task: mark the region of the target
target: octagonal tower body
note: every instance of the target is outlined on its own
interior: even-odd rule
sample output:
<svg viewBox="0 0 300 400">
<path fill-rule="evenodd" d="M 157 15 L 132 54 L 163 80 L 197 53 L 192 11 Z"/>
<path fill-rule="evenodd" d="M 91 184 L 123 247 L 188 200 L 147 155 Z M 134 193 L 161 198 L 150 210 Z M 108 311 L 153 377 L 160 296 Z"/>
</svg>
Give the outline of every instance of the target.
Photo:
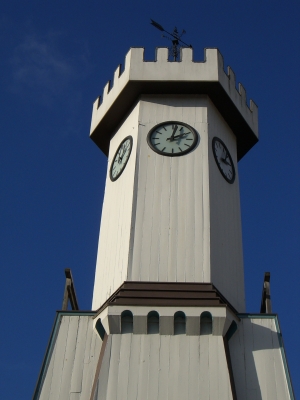
<svg viewBox="0 0 300 400">
<path fill-rule="evenodd" d="M 192 49 L 182 49 L 181 62 L 167 62 L 167 49 L 159 48 L 155 62 L 144 62 L 142 49 L 131 49 L 127 55 L 123 74 L 118 67 L 112 84 L 105 87 L 102 105 L 98 99 L 94 105 L 91 130 L 91 137 L 108 157 L 108 167 L 99 241 L 92 309 L 97 309 L 111 296 L 124 281 L 212 283 L 238 312 L 245 312 L 244 280 L 238 170 L 237 162 L 258 140 L 257 108 L 253 102 L 247 107 L 245 90 L 242 86 L 236 91 L 234 74 L 229 67 L 227 76 L 223 68 L 223 59 L 217 49 L 206 49 L 204 62 L 192 62 Z M 193 127 L 199 135 L 198 145 L 191 153 L 180 157 L 167 157 L 155 153 L 147 144 L 147 134 L 155 125 L 168 121 L 180 121 Z M 226 144 L 235 165 L 236 177 L 233 184 L 229 184 L 220 173 L 214 159 L 212 151 L 212 139 L 217 136 Z M 124 172 L 114 183 L 109 176 L 110 166 L 119 144 L 129 134 L 133 139 L 133 148 Z"/>
</svg>

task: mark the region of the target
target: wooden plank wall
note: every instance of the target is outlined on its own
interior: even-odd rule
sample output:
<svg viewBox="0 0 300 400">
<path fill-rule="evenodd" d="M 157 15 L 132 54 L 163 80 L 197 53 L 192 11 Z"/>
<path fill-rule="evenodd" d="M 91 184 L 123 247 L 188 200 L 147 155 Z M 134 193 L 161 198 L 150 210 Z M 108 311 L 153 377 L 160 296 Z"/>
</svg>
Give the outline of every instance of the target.
<svg viewBox="0 0 300 400">
<path fill-rule="evenodd" d="M 235 167 L 237 172 L 235 137 L 212 103 L 206 95 L 160 95 L 143 95 L 138 103 L 111 140 L 104 202 L 102 216 L 93 299 L 93 309 L 99 308 L 115 290 L 125 281 L 212 282 L 239 312 L 244 312 L 244 285 L 238 176 L 232 185 L 226 182 L 220 173 L 213 158 L 211 143 L 213 136 L 221 137 L 227 145 L 235 162 Z M 159 155 L 150 148 L 147 142 L 147 133 L 156 125 L 166 121 L 181 121 L 194 127 L 199 134 L 199 143 L 192 152 L 182 157 L 167 157 Z M 119 144 L 128 135 L 133 135 L 133 149 L 127 165 L 123 173 L 117 181 L 112 183 L 108 175 L 112 159 Z M 208 111 L 211 117 L 208 124 Z"/>
<path fill-rule="evenodd" d="M 229 341 L 229 345 L 233 371 L 238 399 L 253 400 L 286 400 L 291 399 L 281 350 L 276 325 L 276 320 L 273 316 L 269 318 L 242 318 L 237 331 Z"/>
<path fill-rule="evenodd" d="M 219 399 L 226 400 L 232 398 L 229 376 L 222 337 L 210 335 L 196 336 L 177 335 L 173 336 L 154 334 L 145 335 L 123 334 L 121 335 L 111 335 L 111 347 L 107 347 L 105 354 L 106 360 L 101 367 L 100 381 L 104 383 L 103 374 L 107 383 L 103 385 L 99 384 L 96 400 L 124 400 L 128 399 L 147 400 L 172 400 Z"/>
<path fill-rule="evenodd" d="M 38 398 L 41 400 L 64 400 L 68 399 L 73 400 L 84 400 L 89 399 L 93 382 L 93 380 L 102 342 L 98 334 L 93 328 L 92 316 L 62 316 L 58 334 L 56 339 L 47 370 L 45 372 L 45 378 Z"/>
<path fill-rule="evenodd" d="M 224 120 L 212 102 L 209 99 L 208 116 L 208 133 L 209 137 L 208 142 L 209 174 L 210 222 L 211 270 L 211 281 L 232 305 L 240 312 L 245 312 L 244 272 L 242 242 L 242 233 L 240 203 L 239 179 L 236 146 L 236 137 Z M 212 141 L 214 137 L 218 137 L 224 142 L 230 153 L 234 163 L 236 175 L 234 183 L 230 185 L 223 177 L 220 172 L 215 161 L 212 150 Z"/>
<path fill-rule="evenodd" d="M 207 96 L 173 96 L 142 96 L 140 108 L 140 117 L 138 159 L 136 175 L 137 179 L 136 187 L 137 197 L 134 234 L 132 238 L 132 260 L 127 280 L 183 282 L 210 282 L 209 260 L 210 256 L 209 235 L 209 201 L 207 147 Z M 164 157 L 151 150 L 146 141 L 149 130 L 159 123 L 173 120 L 188 123 L 198 131 L 200 138 L 198 145 L 190 154 L 182 157 Z"/>
<path fill-rule="evenodd" d="M 104 302 L 127 278 L 129 251 L 132 217 L 132 213 L 134 189 L 133 190 L 134 183 L 138 126 L 138 116 L 139 106 L 138 104 L 112 139 L 110 145 L 105 192 L 102 211 L 100 232 L 96 268 L 92 309 L 98 309 Z M 125 169 L 119 179 L 113 182 L 110 180 L 109 173 L 111 163 L 118 147 L 124 138 L 129 135 L 133 136 L 133 148 L 129 159 Z"/>
</svg>

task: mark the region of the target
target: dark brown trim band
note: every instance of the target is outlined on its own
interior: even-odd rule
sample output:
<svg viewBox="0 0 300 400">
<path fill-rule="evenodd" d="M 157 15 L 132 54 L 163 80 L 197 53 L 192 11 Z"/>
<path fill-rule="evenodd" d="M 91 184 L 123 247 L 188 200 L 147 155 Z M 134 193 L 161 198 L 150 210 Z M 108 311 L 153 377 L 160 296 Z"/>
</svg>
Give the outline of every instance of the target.
<svg viewBox="0 0 300 400">
<path fill-rule="evenodd" d="M 229 307 L 234 314 L 237 314 L 237 310 L 231 305 L 211 283 L 189 283 L 167 282 L 149 282 L 125 281 L 97 311 L 94 318 L 104 309 L 108 306 L 116 305 L 129 306 L 174 306 L 178 307 L 182 306 L 201 307 L 221 307 L 219 306 Z"/>
</svg>

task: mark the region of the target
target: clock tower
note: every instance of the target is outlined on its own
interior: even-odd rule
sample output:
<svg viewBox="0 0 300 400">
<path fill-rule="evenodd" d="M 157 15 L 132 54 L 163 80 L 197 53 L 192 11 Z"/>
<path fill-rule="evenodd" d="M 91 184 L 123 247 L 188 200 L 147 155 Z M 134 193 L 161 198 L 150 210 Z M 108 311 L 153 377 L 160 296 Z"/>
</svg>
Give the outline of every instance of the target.
<svg viewBox="0 0 300 400">
<path fill-rule="evenodd" d="M 238 161 L 258 140 L 257 107 L 252 101 L 248 109 L 243 86 L 237 92 L 234 73 L 229 68 L 229 76 L 224 72 L 222 55 L 215 49 L 205 49 L 205 62 L 199 63 L 192 62 L 192 49 L 187 48 L 181 49 L 181 62 L 168 62 L 168 49 L 158 48 L 155 62 L 143 62 L 143 49 L 131 49 L 126 58 L 124 73 L 116 71 L 113 86 L 105 86 L 102 105 L 98 99 L 94 106 L 92 120 L 91 137 L 108 157 L 108 168 L 102 216 L 92 309 L 97 309 L 125 281 L 193 283 L 212 283 L 240 313 L 245 311 L 244 280 L 238 170 Z M 125 137 L 129 146 L 126 154 L 122 146 Z M 112 172 L 121 167 L 120 172 L 112 180 Z"/>
<path fill-rule="evenodd" d="M 192 48 L 182 48 L 180 61 L 169 62 L 167 48 L 158 48 L 154 62 L 144 62 L 142 48 L 132 48 L 126 55 L 124 70 L 119 65 L 112 81 L 105 86 L 102 100 L 98 97 L 93 107 L 90 137 L 108 158 L 92 306 L 92 311 L 65 311 L 58 312 L 33 399 L 143 400 L 208 399 L 219 400 L 254 399 L 293 399 L 293 393 L 276 313 L 271 315 L 269 292 L 264 292 L 263 303 L 260 314 L 246 314 L 238 168 L 238 161 L 258 142 L 258 120 L 257 107 L 253 101 L 247 104 L 245 90 L 241 84 L 237 89 L 233 70 L 224 71 L 223 58 L 218 49 L 206 49 L 203 62 L 195 62 Z"/>
</svg>

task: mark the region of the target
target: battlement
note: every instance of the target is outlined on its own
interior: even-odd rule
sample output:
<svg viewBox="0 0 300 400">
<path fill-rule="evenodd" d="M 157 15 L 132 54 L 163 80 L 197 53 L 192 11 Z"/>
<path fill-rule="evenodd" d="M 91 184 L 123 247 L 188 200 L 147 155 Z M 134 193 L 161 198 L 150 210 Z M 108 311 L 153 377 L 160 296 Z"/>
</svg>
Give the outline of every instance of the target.
<svg viewBox="0 0 300 400">
<path fill-rule="evenodd" d="M 109 141 L 115 130 L 131 107 L 141 94 L 207 94 L 211 99 L 238 138 L 238 159 L 242 158 L 245 153 L 258 141 L 258 110 L 256 105 L 252 100 L 247 104 L 245 89 L 240 83 L 236 89 L 235 75 L 232 69 L 228 66 L 228 73 L 225 72 L 223 58 L 218 49 L 205 49 L 204 61 L 200 62 L 193 61 L 193 49 L 187 48 L 181 48 L 181 58 L 179 62 L 168 62 L 168 48 L 157 48 L 155 61 L 144 61 L 144 48 L 131 48 L 125 58 L 125 63 L 123 73 L 120 64 L 115 71 L 113 81 L 109 81 L 104 88 L 103 97 L 99 97 L 94 103 L 93 108 L 90 136 L 105 154 L 108 154 Z"/>
</svg>

